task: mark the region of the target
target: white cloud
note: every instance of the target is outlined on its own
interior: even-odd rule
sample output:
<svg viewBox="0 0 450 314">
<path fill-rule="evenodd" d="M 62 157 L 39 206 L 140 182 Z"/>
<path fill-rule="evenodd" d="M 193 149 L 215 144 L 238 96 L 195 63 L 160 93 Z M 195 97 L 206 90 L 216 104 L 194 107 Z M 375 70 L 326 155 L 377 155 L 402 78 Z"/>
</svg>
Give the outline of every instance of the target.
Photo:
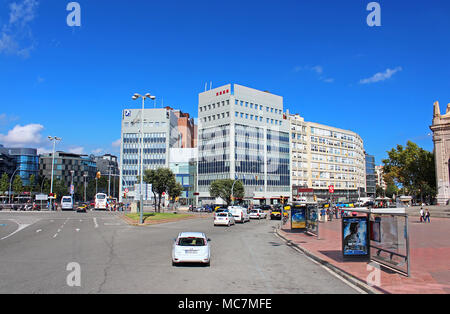
<svg viewBox="0 0 450 314">
<path fill-rule="evenodd" d="M 324 70 L 323 66 L 319 65 L 312 66 L 306 65 L 308 66 L 295 66 L 293 70 L 294 72 L 309 71 L 314 73 L 318 76 L 319 80 L 328 83 L 332 83 L 334 82 L 334 78 L 328 78 L 324 77 Z"/>
<path fill-rule="evenodd" d="M 34 20 L 39 3 L 35 0 L 22 0 L 24 1 L 10 3 L 9 7 L 10 11 L 8 24 L 0 25 L 0 53 L 13 54 L 27 58 L 33 48 L 34 50 L 34 44 L 32 43 L 26 47 L 22 47 L 23 41 L 33 41 L 32 33 L 29 24 Z"/>
<path fill-rule="evenodd" d="M 366 84 L 375 83 L 377 82 L 384 81 L 391 78 L 392 76 L 398 72 L 402 71 L 402 67 L 397 67 L 394 69 L 389 69 L 389 67 L 386 71 L 377 73 L 371 77 L 370 78 L 362 79 L 361 79 L 359 83 L 362 84 Z"/>
<path fill-rule="evenodd" d="M 78 146 L 79 147 L 74 147 L 69 149 L 69 153 L 76 154 L 78 154 L 83 155 L 84 153 L 84 147 Z"/>
<path fill-rule="evenodd" d="M 114 141 L 112 144 L 113 147 L 120 147 L 121 145 L 121 139 L 117 139 L 119 140 Z"/>
<path fill-rule="evenodd" d="M 0 133 L 0 142 L 6 146 L 17 147 L 22 147 L 30 145 L 38 145 L 42 143 L 42 138 L 41 131 L 45 128 L 39 124 L 30 124 L 25 126 L 17 125 L 5 135 Z"/>
</svg>

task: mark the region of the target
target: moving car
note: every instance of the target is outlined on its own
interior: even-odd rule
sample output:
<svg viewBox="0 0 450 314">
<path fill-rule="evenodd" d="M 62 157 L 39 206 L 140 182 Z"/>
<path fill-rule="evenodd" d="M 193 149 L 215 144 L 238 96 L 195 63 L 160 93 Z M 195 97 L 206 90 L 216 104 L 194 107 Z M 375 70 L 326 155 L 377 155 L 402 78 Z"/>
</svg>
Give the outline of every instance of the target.
<svg viewBox="0 0 450 314">
<path fill-rule="evenodd" d="M 77 210 L 75 211 L 79 212 L 83 212 L 86 213 L 89 205 L 87 204 L 89 203 L 81 203 L 77 206 Z"/>
<path fill-rule="evenodd" d="M 73 205 L 73 200 L 72 196 L 63 196 L 61 200 L 61 209 L 64 210 L 73 210 L 74 204 Z"/>
<path fill-rule="evenodd" d="M 250 221 L 250 218 L 247 209 L 240 206 L 230 206 L 229 205 L 228 210 L 232 214 L 236 222 L 243 223 L 247 222 L 245 221 Z"/>
<path fill-rule="evenodd" d="M 216 213 L 214 216 L 214 226 L 221 225 L 227 225 L 225 226 L 235 225 L 235 220 L 233 216 L 230 212 L 226 211 L 221 211 L 223 212 Z"/>
<path fill-rule="evenodd" d="M 252 219 L 266 219 L 267 217 L 267 213 L 258 208 L 250 211 L 249 217 Z"/>
<path fill-rule="evenodd" d="M 271 210 L 270 217 L 271 220 L 277 219 L 281 220 L 282 211 L 281 207 L 279 208 L 273 208 L 275 209 Z"/>
<path fill-rule="evenodd" d="M 172 265 L 176 265 L 180 263 L 186 263 L 184 262 L 195 263 L 201 263 L 207 266 L 211 265 L 210 264 L 210 248 L 209 243 L 210 239 L 206 237 L 205 233 L 199 232 L 181 232 L 175 240 L 173 245 L 172 254 Z"/>
</svg>

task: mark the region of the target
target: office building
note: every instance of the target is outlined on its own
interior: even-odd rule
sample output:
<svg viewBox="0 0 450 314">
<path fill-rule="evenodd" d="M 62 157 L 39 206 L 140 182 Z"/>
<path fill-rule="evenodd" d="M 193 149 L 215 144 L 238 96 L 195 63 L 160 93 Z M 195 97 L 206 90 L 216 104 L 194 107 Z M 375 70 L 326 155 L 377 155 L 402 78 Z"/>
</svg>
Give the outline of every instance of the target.
<svg viewBox="0 0 450 314">
<path fill-rule="evenodd" d="M 144 172 L 146 169 L 169 168 L 170 154 L 170 148 L 177 148 L 181 147 L 181 134 L 178 127 L 178 117 L 172 108 L 158 108 L 156 109 L 144 109 L 143 114 L 143 119 L 141 121 L 142 109 L 127 109 L 122 112 L 121 142 L 120 165 L 120 201 L 123 200 L 126 188 L 128 192 L 126 198 L 132 200 L 138 196 L 137 189 L 139 183 L 137 178 L 140 174 L 141 135 L 140 130 L 142 121 L 143 125 L 143 164 Z"/>
<path fill-rule="evenodd" d="M 212 182 L 219 179 L 236 179 L 243 182 L 245 190 L 245 201 L 252 202 L 256 204 L 276 204 L 283 198 L 290 198 L 291 194 L 290 177 L 289 140 L 289 124 L 283 114 L 283 98 L 266 91 L 261 91 L 235 84 L 229 84 L 199 94 L 198 115 L 198 152 L 197 179 L 198 199 L 203 202 L 216 202 L 209 194 L 209 188 Z"/>
<path fill-rule="evenodd" d="M 8 155 L 13 158 L 14 162 L 12 173 L 17 169 L 16 175 L 20 175 L 22 182 L 24 186 L 28 186 L 30 183 L 30 178 L 33 174 L 35 178 L 35 183 L 37 182 L 39 173 L 39 158 L 37 153 L 37 149 L 29 148 L 12 148 L 0 147 L 0 152 L 4 155 Z"/>
<path fill-rule="evenodd" d="M 84 185 L 85 180 L 88 182 L 96 177 L 97 168 L 94 156 L 83 155 L 63 152 L 58 151 L 55 152 L 54 161 L 53 180 L 61 180 L 68 189 L 68 193 L 72 180 L 73 180 L 75 191 L 79 185 Z M 51 153 L 39 155 L 39 170 L 41 178 L 45 178 L 51 181 L 52 169 L 52 164 L 53 154 Z"/>
<path fill-rule="evenodd" d="M 179 199 L 178 203 L 182 205 L 195 205 L 195 199 L 196 199 L 194 194 L 196 190 L 195 185 L 196 172 L 197 148 L 171 148 L 170 151 L 170 167 L 171 171 L 175 174 L 176 180 L 179 183 L 183 186 L 183 191 Z"/>
<path fill-rule="evenodd" d="M 386 191 L 387 185 L 384 179 L 384 169 L 383 171 L 384 166 L 375 166 L 376 178 L 376 185 L 381 187 L 384 191 L 385 189 Z"/>
<path fill-rule="evenodd" d="M 366 153 L 365 157 L 366 175 L 366 196 L 369 197 L 376 198 L 376 180 L 375 161 L 375 157 Z"/>
<path fill-rule="evenodd" d="M 354 132 L 312 122 L 307 122 L 299 115 L 286 112 L 290 125 L 291 151 L 291 163 L 292 171 L 291 175 L 293 194 L 294 198 L 299 199 L 303 196 L 314 195 L 320 200 L 331 200 L 335 202 L 342 201 L 355 200 L 364 195 L 366 183 L 365 174 L 365 159 L 363 142 L 360 136 Z M 334 189 L 334 193 L 328 192 L 331 185 Z"/>
<path fill-rule="evenodd" d="M 114 175 L 119 175 L 119 167 L 118 160 L 117 156 L 109 154 L 107 154 L 100 156 L 96 156 L 94 159 L 96 163 L 97 169 L 101 174 L 102 175 L 108 176 L 109 174 Z"/>
</svg>

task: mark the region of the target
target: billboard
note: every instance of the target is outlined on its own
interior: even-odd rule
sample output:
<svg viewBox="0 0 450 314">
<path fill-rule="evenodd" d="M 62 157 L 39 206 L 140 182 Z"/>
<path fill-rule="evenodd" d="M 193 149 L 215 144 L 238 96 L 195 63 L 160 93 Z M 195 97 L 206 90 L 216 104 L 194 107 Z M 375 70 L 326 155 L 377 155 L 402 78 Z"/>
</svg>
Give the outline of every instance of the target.
<svg viewBox="0 0 450 314">
<path fill-rule="evenodd" d="M 309 232 L 317 236 L 319 231 L 318 228 L 319 228 L 318 217 L 318 208 L 315 206 L 309 206 L 307 210 L 307 219 L 306 224 L 307 232 Z"/>
<path fill-rule="evenodd" d="M 344 257 L 347 256 L 369 256 L 369 245 L 368 222 L 368 217 L 343 217 L 342 222 L 342 241 L 343 253 Z"/>
<path fill-rule="evenodd" d="M 291 209 L 291 228 L 294 229 L 305 229 L 306 227 L 306 207 L 297 207 L 293 206 Z"/>
</svg>

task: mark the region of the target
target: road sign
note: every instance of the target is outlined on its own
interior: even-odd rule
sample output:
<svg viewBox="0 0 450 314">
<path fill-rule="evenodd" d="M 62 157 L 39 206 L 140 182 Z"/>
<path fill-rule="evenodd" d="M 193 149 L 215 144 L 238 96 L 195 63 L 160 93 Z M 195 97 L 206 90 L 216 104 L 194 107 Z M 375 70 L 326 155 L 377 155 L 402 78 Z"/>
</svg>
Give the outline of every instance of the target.
<svg viewBox="0 0 450 314">
<path fill-rule="evenodd" d="M 331 185 L 329 187 L 329 193 L 334 193 L 335 189 L 334 191 L 334 187 L 335 186 Z"/>
<path fill-rule="evenodd" d="M 73 195 L 74 193 L 74 185 L 71 185 L 70 188 L 70 194 Z"/>
<path fill-rule="evenodd" d="M 124 192 L 127 193 L 129 193 L 129 189 L 127 188 L 125 188 Z"/>
</svg>

